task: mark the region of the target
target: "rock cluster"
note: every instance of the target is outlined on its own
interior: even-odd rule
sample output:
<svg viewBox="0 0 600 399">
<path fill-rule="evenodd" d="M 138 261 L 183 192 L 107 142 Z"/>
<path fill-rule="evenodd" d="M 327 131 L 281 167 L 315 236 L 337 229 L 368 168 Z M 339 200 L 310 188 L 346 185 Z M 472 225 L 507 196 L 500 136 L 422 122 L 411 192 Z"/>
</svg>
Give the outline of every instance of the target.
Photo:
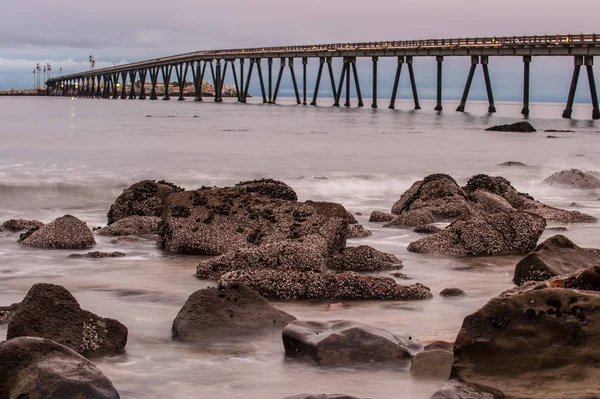
<svg viewBox="0 0 600 399">
<path fill-rule="evenodd" d="M 242 284 L 234 284 L 227 286 L 222 286 L 218 288 L 208 288 L 197 291 L 190 296 L 174 320 L 172 328 L 172 338 L 183 341 L 194 341 L 221 336 L 229 336 L 239 334 L 249 334 L 267 330 L 274 330 L 281 331 L 286 324 L 295 319 L 292 315 L 275 308 L 265 299 Z"/>
<path fill-rule="evenodd" d="M 1 227 L 4 229 L 15 232 L 19 231 L 28 230 L 35 228 L 39 228 L 44 225 L 42 222 L 35 220 L 15 219 L 11 219 L 4 222 Z"/>
<path fill-rule="evenodd" d="M 555 173 L 543 180 L 543 183 L 546 184 L 562 188 L 572 188 L 585 190 L 594 189 L 600 189 L 600 178 L 596 175 L 592 173 L 586 172 L 576 169 L 571 169 L 569 170 L 565 170 Z"/>
<path fill-rule="evenodd" d="M 39 228 L 35 225 L 35 230 L 25 237 L 22 236 L 21 244 L 27 246 L 41 248 L 70 249 L 80 249 L 89 248 L 95 245 L 95 241 L 92 232 L 85 223 L 71 215 L 66 215 L 56 219 L 50 223 Z"/>
<path fill-rule="evenodd" d="M 518 122 L 511 124 L 499 125 L 491 127 L 486 129 L 486 131 L 512 132 L 518 132 L 529 133 L 538 131 L 528 122 L 522 121 L 523 122 Z"/>
<path fill-rule="evenodd" d="M 283 330 L 282 337 L 286 356 L 305 356 L 311 358 L 318 364 L 322 366 L 353 366 L 367 364 L 375 364 L 379 366 L 383 364 L 396 364 L 405 362 L 411 358 L 418 352 L 423 350 L 423 346 L 414 338 L 410 336 L 399 336 L 388 331 L 352 321 L 330 321 L 326 322 L 308 321 L 292 321 Z"/>
<path fill-rule="evenodd" d="M 77 301 L 68 290 L 61 286 L 49 284 L 35 284 L 31 288 L 10 319 L 7 330 L 7 339 L 26 336 L 46 338 L 68 347 L 85 356 L 100 355 L 119 353 L 123 351 L 127 341 L 127 328 L 117 320 L 100 317 L 88 311 L 81 309 Z"/>
</svg>

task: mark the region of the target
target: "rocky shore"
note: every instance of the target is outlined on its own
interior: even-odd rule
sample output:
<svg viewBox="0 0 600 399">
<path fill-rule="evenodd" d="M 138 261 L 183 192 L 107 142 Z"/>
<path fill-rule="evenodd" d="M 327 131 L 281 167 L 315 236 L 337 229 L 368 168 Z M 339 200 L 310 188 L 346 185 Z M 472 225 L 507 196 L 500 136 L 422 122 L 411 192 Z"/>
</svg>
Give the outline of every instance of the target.
<svg viewBox="0 0 600 399">
<path fill-rule="evenodd" d="M 432 259 L 515 256 L 513 288 L 504 292 L 489 292 L 489 302 L 464 319 L 455 342 L 436 341 L 426 345 L 409 331 L 399 332 L 350 320 L 305 320 L 279 308 L 284 303 L 324 303 L 331 307 L 360 306 L 367 302 L 421 304 L 439 295 L 445 301 L 459 301 L 470 294 L 457 287 L 434 291 L 416 280 L 404 285 L 404 258 L 347 239 L 365 240 L 370 234 L 342 204 L 330 202 L 299 201 L 295 190 L 284 182 L 268 179 L 245 181 L 232 186 L 186 189 L 165 180 L 142 180 L 123 190 L 107 211 L 107 225 L 92 229 L 82 220 L 68 214 L 46 223 L 35 220 L 11 219 L 1 225 L 2 232 L 26 249 L 65 251 L 65 257 L 88 263 L 104 257 L 129 257 L 130 242 L 153 239 L 166 256 L 203 256 L 190 265 L 190 278 L 213 285 L 193 292 L 174 316 L 169 334 L 173 341 L 202 348 L 227 336 L 245 339 L 274 333 L 281 336 L 281 356 L 324 370 L 349 367 L 384 369 L 447 382 L 432 398 L 598 398 L 600 386 L 600 249 L 580 247 L 564 235 L 554 235 L 539 243 L 544 230 L 559 225 L 597 222 L 596 218 L 583 212 L 551 207 L 516 189 L 507 178 L 476 174 L 461 187 L 451 175 L 433 174 L 415 182 L 390 205 L 389 212 L 373 211 L 369 219 L 372 227 L 402 230 L 422 234 L 408 245 L 407 252 Z M 0 324 L 7 325 L 6 341 L 0 343 L 0 397 L 60 397 L 119 398 L 118 390 L 92 362 L 126 352 L 129 329 L 117 320 L 82 309 L 74 294 L 61 285 L 35 283 L 19 303 L 0 305 Z M 551 176 L 544 183 L 583 189 L 595 188 L 594 175 L 571 170 Z M 109 236 L 119 252 L 88 251 Z M 295 398 L 351 398 L 343 395 L 304 394 Z"/>
</svg>

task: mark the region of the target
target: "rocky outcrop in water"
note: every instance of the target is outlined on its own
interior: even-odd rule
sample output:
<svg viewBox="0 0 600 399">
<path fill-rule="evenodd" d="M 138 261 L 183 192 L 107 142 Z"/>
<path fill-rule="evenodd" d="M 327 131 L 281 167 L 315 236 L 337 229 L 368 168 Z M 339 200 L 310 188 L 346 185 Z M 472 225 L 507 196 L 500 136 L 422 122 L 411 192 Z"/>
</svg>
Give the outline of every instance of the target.
<svg viewBox="0 0 600 399">
<path fill-rule="evenodd" d="M 182 189 L 172 183 L 164 181 L 144 180 L 134 184 L 122 192 L 111 206 L 107 216 L 107 221 L 109 225 L 121 219 L 131 216 L 154 216 L 158 217 L 162 216 L 163 207 L 168 196 L 172 193 L 182 191 Z"/>
<path fill-rule="evenodd" d="M 364 228 L 362 225 L 358 224 L 352 224 L 347 227 L 349 228 L 348 229 L 347 238 L 350 239 L 363 238 L 367 237 L 372 236 L 373 233 L 369 230 Z"/>
<path fill-rule="evenodd" d="M 456 341 L 454 351 L 453 377 L 468 383 L 491 387 L 501 391 L 508 397 L 521 398 L 570 398 L 579 399 L 597 397 L 600 378 L 600 319 L 600 293 L 581 290 L 549 288 L 534 290 L 511 296 L 494 298 L 483 307 L 465 319 Z"/>
<path fill-rule="evenodd" d="M 549 238 L 539 245 L 516 265 L 513 280 L 515 284 L 520 285 L 527 281 L 543 281 L 555 276 L 562 276 L 600 263 L 599 250 L 595 251 L 578 247 L 566 237 L 562 235 L 556 235 Z"/>
<path fill-rule="evenodd" d="M 338 253 L 345 245 L 348 227 L 347 213 L 344 207 L 338 204 L 323 202 L 297 202 L 294 191 L 283 183 L 271 180 L 263 180 L 241 183 L 233 187 L 217 188 L 207 188 L 191 191 L 173 193 L 167 198 L 160 235 L 163 247 L 171 252 L 192 254 L 219 255 L 232 251 L 269 244 L 284 242 L 303 242 L 318 251 L 324 248 L 328 254 Z"/>
<path fill-rule="evenodd" d="M 486 129 L 486 131 L 511 132 L 516 132 L 529 133 L 538 131 L 528 122 L 527 121 L 517 122 L 517 123 L 501 125 L 494 126 Z"/>
<path fill-rule="evenodd" d="M 47 339 L 28 337 L 19 337 L 0 343 L 0 392 L 3 398 L 49 398 L 120 399 L 119 394 L 108 378 L 91 362 L 67 347 Z"/>
<path fill-rule="evenodd" d="M 77 301 L 68 290 L 61 286 L 50 284 L 35 284 L 31 288 L 10 319 L 7 330 L 7 339 L 25 336 L 47 338 L 69 347 L 84 356 L 93 356 L 122 353 L 126 344 L 128 332 L 126 327 L 116 320 L 100 317 L 88 311 L 81 309 Z"/>
<path fill-rule="evenodd" d="M 373 211 L 370 216 L 369 221 L 370 222 L 383 223 L 392 221 L 394 219 L 394 215 L 388 213 L 377 211 Z"/>
<path fill-rule="evenodd" d="M 424 348 L 415 338 L 408 336 L 399 336 L 388 331 L 352 321 L 331 321 L 327 322 L 307 321 L 292 321 L 284 329 L 282 335 L 286 356 L 305 356 L 311 358 L 318 364 L 322 366 L 352 366 L 368 364 L 375 364 L 379 366 L 386 364 L 402 364 Z"/>
<path fill-rule="evenodd" d="M 67 257 L 70 258 L 74 259 L 81 258 L 89 258 L 93 259 L 108 258 L 112 258 L 125 257 L 126 255 L 125 253 L 117 251 L 113 252 L 92 251 L 94 252 L 90 252 L 83 254 L 72 254 Z"/>
<path fill-rule="evenodd" d="M 21 244 L 27 246 L 41 248 L 68 249 L 79 249 L 90 248 L 96 244 L 92 233 L 88 226 L 82 221 L 70 215 L 66 215 L 56 219 L 50 223 L 32 232 L 26 237 L 22 238 Z"/>
<path fill-rule="evenodd" d="M 42 222 L 35 220 L 15 219 L 11 219 L 4 222 L 0 228 L 14 232 L 32 229 L 33 228 L 38 228 L 44 225 Z"/>
<path fill-rule="evenodd" d="M 208 288 L 197 291 L 190 296 L 174 320 L 172 328 L 172 335 L 173 339 L 184 341 L 196 341 L 204 339 L 242 334 L 250 334 L 265 331 L 281 331 L 286 324 L 295 319 L 293 316 L 274 307 L 265 299 L 247 287 L 242 284 L 234 284 L 227 286 L 222 286 L 218 288 Z"/>
<path fill-rule="evenodd" d="M 295 300 L 318 299 L 347 300 L 409 300 L 428 299 L 432 297 L 430 289 L 419 283 L 411 285 L 398 285 L 393 278 L 373 277 L 351 272 L 333 274 L 329 273 L 305 272 L 290 270 L 257 269 L 252 270 L 240 270 L 227 273 L 221 276 L 219 283 L 225 285 L 235 282 L 240 282 L 248 286 L 265 298 L 273 300 Z"/>
<path fill-rule="evenodd" d="M 545 184 L 561 188 L 569 188 L 585 190 L 596 189 L 600 189 L 600 178 L 596 175 L 592 173 L 586 172 L 576 169 L 572 169 L 568 170 L 565 170 L 555 173 L 543 180 L 543 184 Z"/>
<path fill-rule="evenodd" d="M 338 270 L 369 271 L 389 270 L 400 269 L 403 267 L 402 262 L 394 255 L 381 252 L 369 246 L 362 245 L 357 247 L 346 247 L 341 253 L 334 255 L 328 263 L 328 267 Z"/>
<path fill-rule="evenodd" d="M 98 234 L 105 236 L 130 236 L 152 234 L 158 234 L 161 218 L 157 216 L 128 216 L 113 223 L 99 230 L 98 229 Z"/>
</svg>

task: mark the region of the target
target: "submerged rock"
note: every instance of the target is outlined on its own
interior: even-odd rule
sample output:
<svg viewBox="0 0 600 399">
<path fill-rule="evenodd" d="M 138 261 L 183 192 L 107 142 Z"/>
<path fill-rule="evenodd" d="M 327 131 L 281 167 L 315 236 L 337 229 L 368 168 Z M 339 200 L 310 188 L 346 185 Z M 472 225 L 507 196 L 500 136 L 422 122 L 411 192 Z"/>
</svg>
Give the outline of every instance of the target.
<svg viewBox="0 0 600 399">
<path fill-rule="evenodd" d="M 491 127 L 486 129 L 486 131 L 514 132 L 521 132 L 528 133 L 537 131 L 530 123 L 525 121 L 515 123 L 511 124 L 499 125 Z"/>
<path fill-rule="evenodd" d="M 600 178 L 593 174 L 576 169 L 570 169 L 557 172 L 543 180 L 543 184 L 546 184 L 562 188 L 570 188 L 586 190 L 600 188 Z"/>
<path fill-rule="evenodd" d="M 9 398 L 62 398 L 119 399 L 119 394 L 111 382 L 93 363 L 69 348 L 53 341 L 46 339 L 31 337 L 12 338 L 0 344 L 0 384 L 2 397 Z"/>
<path fill-rule="evenodd" d="M 166 181 L 144 180 L 134 184 L 122 192 L 111 206 L 107 216 L 107 221 L 109 225 L 121 219 L 131 216 L 153 216 L 160 217 L 167 197 L 172 193 L 182 191 L 182 189 L 174 184 Z"/>
<path fill-rule="evenodd" d="M 463 220 L 457 220 L 442 231 L 420 239 L 409 244 L 408 251 L 419 253 L 432 253 L 455 256 L 488 256 L 526 253 L 534 248 L 546 225 L 545 221 L 542 217 L 524 212 L 514 211 L 502 213 L 475 215 Z"/>
<path fill-rule="evenodd" d="M 286 356 L 304 356 L 312 358 L 316 363 L 322 366 L 352 366 L 368 364 L 384 365 L 403 364 L 418 352 L 423 350 L 423 346 L 415 339 L 409 336 L 399 336 L 388 331 L 352 321 L 330 321 L 326 322 L 308 321 L 292 321 L 283 330 L 282 337 Z"/>
<path fill-rule="evenodd" d="M 94 252 L 89 252 L 85 254 L 72 254 L 67 257 L 70 258 L 102 258 L 113 257 L 111 258 L 120 257 L 125 257 L 126 255 L 125 253 L 116 251 L 114 252 L 110 252 L 92 251 Z"/>
<path fill-rule="evenodd" d="M 454 349 L 455 356 L 452 373 L 453 377 L 469 383 L 487 386 L 500 390 L 508 397 L 529 398 L 586 398 L 597 397 L 600 378 L 600 370 L 597 366 L 600 362 L 600 293 L 580 290 L 550 288 L 531 291 L 518 295 L 494 298 L 483 307 L 465 319 L 456 341 Z"/>
<path fill-rule="evenodd" d="M 50 223 L 41 227 L 37 230 L 33 232 L 21 241 L 22 245 L 41 248 L 70 249 L 80 249 L 89 248 L 95 245 L 95 241 L 92 232 L 85 223 L 71 215 L 66 215 L 56 219 Z"/>
<path fill-rule="evenodd" d="M 270 181 L 263 183 L 258 181 L 232 187 L 205 189 L 173 193 L 169 196 L 165 207 L 160 235 L 163 247 L 171 252 L 192 254 L 219 255 L 232 251 L 280 242 L 323 240 L 327 245 L 327 252 L 332 254 L 338 252 L 345 246 L 348 228 L 347 211 L 339 204 L 309 201 L 302 203 L 290 200 L 293 192 L 285 183 Z M 264 183 L 267 187 L 261 188 Z"/>
<path fill-rule="evenodd" d="M 516 265 L 513 280 L 516 285 L 520 285 L 527 281 L 543 281 L 555 276 L 566 275 L 581 269 L 600 264 L 600 257 L 592 251 L 579 247 L 563 235 L 556 235 L 549 238 L 539 245 Z"/>
<path fill-rule="evenodd" d="M 454 297 L 463 296 L 467 294 L 461 289 L 459 288 L 444 288 L 439 294 L 440 296 L 445 297 Z"/>
<path fill-rule="evenodd" d="M 518 167 L 526 167 L 529 166 L 524 163 L 516 161 L 509 161 L 499 164 L 498 166 Z"/>
<path fill-rule="evenodd" d="M 20 231 L 27 230 L 37 227 L 38 228 L 44 225 L 42 222 L 35 220 L 15 219 L 11 219 L 4 222 L 1 227 L 4 229 L 14 232 Z"/>
<path fill-rule="evenodd" d="M 407 300 L 428 299 L 432 297 L 430 289 L 419 283 L 412 285 L 398 285 L 393 278 L 374 277 L 348 272 L 334 274 L 328 273 L 304 272 L 289 270 L 281 270 L 264 269 L 260 270 L 250 270 L 236 271 L 224 274 L 219 281 L 222 286 L 234 282 L 242 282 L 267 299 L 276 300 L 284 300 L 293 299 L 297 300 L 316 299 L 349 300 Z"/>
<path fill-rule="evenodd" d="M 152 234 L 158 234 L 161 218 L 156 216 L 128 216 L 113 223 L 99 230 L 98 234 L 105 236 L 128 236 Z"/>
<path fill-rule="evenodd" d="M 274 307 L 265 299 L 247 287 L 242 284 L 233 284 L 229 286 L 222 286 L 218 288 L 211 287 L 197 291 L 190 296 L 174 320 L 172 328 L 172 335 L 173 339 L 184 341 L 194 341 L 221 336 L 230 336 L 236 334 L 251 334 L 266 330 L 274 330 L 281 331 L 286 324 L 295 319 L 293 316 Z"/>
<path fill-rule="evenodd" d="M 128 329 L 117 320 L 100 317 L 88 311 L 81 309 L 77 301 L 68 290 L 61 286 L 50 284 L 35 284 L 31 288 L 12 316 L 7 328 L 7 339 L 25 336 L 47 338 L 69 347 L 77 352 L 86 356 L 114 354 L 123 352 L 127 339 Z"/>
<path fill-rule="evenodd" d="M 372 236 L 373 233 L 369 230 L 364 228 L 362 225 L 358 224 L 352 224 L 348 226 L 348 231 L 347 238 L 350 239 L 363 238 L 367 237 Z"/>
<path fill-rule="evenodd" d="M 395 218 L 394 215 L 388 213 L 377 211 L 373 211 L 370 216 L 369 221 L 370 222 L 382 223 L 383 222 L 389 222 L 393 220 Z"/>
<path fill-rule="evenodd" d="M 356 247 L 347 247 L 339 254 L 332 257 L 328 264 L 328 267 L 339 270 L 370 271 L 401 269 L 403 267 L 402 263 L 396 256 L 381 252 L 369 246 L 363 245 Z"/>
</svg>

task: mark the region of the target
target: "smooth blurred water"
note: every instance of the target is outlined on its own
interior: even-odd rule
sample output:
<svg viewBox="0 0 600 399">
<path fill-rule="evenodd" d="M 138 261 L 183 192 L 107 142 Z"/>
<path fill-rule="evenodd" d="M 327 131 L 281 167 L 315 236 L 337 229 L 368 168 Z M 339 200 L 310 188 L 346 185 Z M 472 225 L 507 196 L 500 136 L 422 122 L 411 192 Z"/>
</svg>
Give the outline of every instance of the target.
<svg viewBox="0 0 600 399">
<path fill-rule="evenodd" d="M 488 126 L 519 121 L 520 103 L 498 103 L 498 114 L 488 115 L 484 102 L 469 102 L 468 113 L 455 113 L 456 103 L 446 102 L 444 113 L 433 112 L 434 103 L 423 100 L 421 111 L 412 111 L 410 101 L 397 101 L 397 110 L 361 108 L 332 108 L 324 98 L 320 107 L 293 106 L 290 99 L 281 99 L 283 105 L 261 105 L 253 98 L 249 104 L 201 102 L 106 100 L 56 98 L 0 98 L 0 221 L 14 217 L 33 218 L 48 222 L 68 212 L 97 227 L 106 223 L 105 215 L 114 198 L 127 186 L 144 178 L 167 179 L 189 189 L 207 185 L 225 185 L 260 177 L 271 177 L 285 181 L 297 191 L 300 198 L 341 202 L 348 210 L 364 214 L 356 218 L 375 234 L 348 244 L 363 243 L 399 256 L 411 283 L 418 281 L 432 288 L 433 300 L 413 302 L 352 302 L 350 307 L 328 311 L 326 303 L 285 302 L 275 304 L 302 320 L 352 319 L 398 332 L 408 332 L 425 343 L 439 339 L 453 341 L 464 317 L 510 286 L 516 257 L 453 259 L 407 253 L 407 244 L 421 236 L 409 230 L 389 229 L 366 222 L 372 210 L 389 211 L 392 205 L 413 182 L 431 173 L 449 173 L 461 184 L 474 174 L 485 173 L 507 177 L 517 189 L 551 205 L 574 209 L 600 217 L 600 193 L 558 189 L 541 185 L 542 180 L 555 171 L 574 167 L 586 170 L 600 170 L 600 125 L 587 119 L 592 111 L 585 105 L 576 105 L 573 121 L 560 119 L 563 104 L 533 104 L 530 121 L 540 132 L 531 134 L 484 132 Z M 192 277 L 199 257 L 176 256 L 157 250 L 152 240 L 118 246 L 130 256 L 120 259 L 78 260 L 66 259 L 71 252 L 20 248 L 14 234 L 0 233 L 0 305 L 19 301 L 34 282 L 51 282 L 68 287 L 87 310 L 123 321 L 130 333 L 125 355 L 95 360 L 125 398 L 278 398 L 303 392 L 328 393 L 340 392 L 369 398 L 428 398 L 443 381 L 412 378 L 406 369 L 322 369 L 311 364 L 285 359 L 280 335 L 275 332 L 241 341 L 226 340 L 202 347 L 173 342 L 170 338 L 171 322 L 191 292 L 211 284 Z M 600 247 L 599 226 L 571 225 L 565 234 L 581 246 Z M 446 287 L 460 287 L 467 292 L 466 298 L 444 299 L 436 294 Z M 97 250 L 117 250 L 104 237 L 97 237 Z M 522 161 L 530 167 L 498 167 L 504 161 Z M 544 133 L 543 129 L 571 129 L 576 133 Z M 0 337 L 4 337 L 6 326 L 1 326 Z"/>
</svg>

